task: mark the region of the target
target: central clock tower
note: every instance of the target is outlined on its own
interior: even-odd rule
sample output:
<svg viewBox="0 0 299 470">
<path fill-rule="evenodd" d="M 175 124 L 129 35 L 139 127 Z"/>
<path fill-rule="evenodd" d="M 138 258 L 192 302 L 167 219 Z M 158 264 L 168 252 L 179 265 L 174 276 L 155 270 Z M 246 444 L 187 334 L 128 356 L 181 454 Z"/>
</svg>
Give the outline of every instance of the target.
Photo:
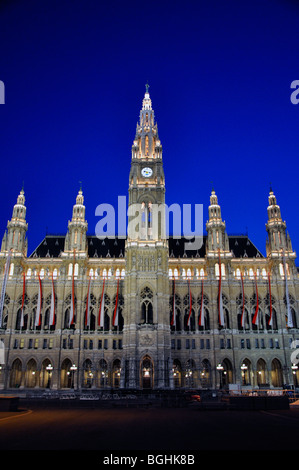
<svg viewBox="0 0 299 470">
<path fill-rule="evenodd" d="M 165 181 L 162 158 L 162 147 L 158 134 L 158 130 L 147 85 L 132 147 L 131 168 L 129 178 L 129 205 L 128 210 L 129 218 L 128 233 L 126 243 L 126 273 L 124 285 L 124 321 L 123 344 L 124 351 L 123 386 L 127 388 L 147 389 L 164 389 L 170 387 L 170 343 L 168 256 L 168 243 L 165 227 Z"/>
</svg>

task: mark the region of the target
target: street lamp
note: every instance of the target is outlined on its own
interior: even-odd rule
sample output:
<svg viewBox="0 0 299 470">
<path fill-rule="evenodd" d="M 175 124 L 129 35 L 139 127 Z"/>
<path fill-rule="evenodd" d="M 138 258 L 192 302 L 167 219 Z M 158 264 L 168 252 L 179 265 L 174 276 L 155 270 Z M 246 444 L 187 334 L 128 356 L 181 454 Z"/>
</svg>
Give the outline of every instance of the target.
<svg viewBox="0 0 299 470">
<path fill-rule="evenodd" d="M 222 373 L 224 369 L 224 368 L 221 363 L 219 363 L 216 368 L 217 368 L 218 372 L 219 370 L 220 382 L 220 388 L 222 388 Z"/>
<path fill-rule="evenodd" d="M 77 367 L 74 363 L 70 368 L 72 375 L 72 379 L 71 388 L 74 388 L 74 375 L 77 369 Z"/>
</svg>

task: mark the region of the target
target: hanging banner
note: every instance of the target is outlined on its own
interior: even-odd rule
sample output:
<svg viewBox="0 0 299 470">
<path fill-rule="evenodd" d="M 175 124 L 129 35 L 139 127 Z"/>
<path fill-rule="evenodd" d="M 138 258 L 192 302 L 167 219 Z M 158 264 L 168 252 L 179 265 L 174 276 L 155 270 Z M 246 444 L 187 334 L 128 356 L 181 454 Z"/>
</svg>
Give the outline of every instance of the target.
<svg viewBox="0 0 299 470">
<path fill-rule="evenodd" d="M 6 288 L 9 272 L 11 257 L 11 249 L 8 254 L 8 255 L 5 266 L 3 282 L 1 291 L 0 308 L 0 328 L 2 327 L 3 319 L 3 312 L 5 297 Z"/>
<path fill-rule="evenodd" d="M 244 284 L 243 275 L 241 271 L 241 277 L 242 293 L 242 305 L 241 322 L 241 327 L 244 328 L 244 317 L 245 303 L 244 286 Z"/>
<path fill-rule="evenodd" d="M 172 313 L 171 326 L 176 326 L 176 319 L 175 302 L 175 279 L 173 279 L 173 298 Z"/>
</svg>

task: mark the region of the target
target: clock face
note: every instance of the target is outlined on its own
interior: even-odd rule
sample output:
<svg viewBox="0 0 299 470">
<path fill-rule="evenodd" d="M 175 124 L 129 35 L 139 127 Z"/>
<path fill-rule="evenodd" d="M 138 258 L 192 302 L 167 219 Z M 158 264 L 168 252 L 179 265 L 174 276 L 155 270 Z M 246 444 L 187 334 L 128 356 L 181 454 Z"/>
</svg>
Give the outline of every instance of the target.
<svg viewBox="0 0 299 470">
<path fill-rule="evenodd" d="M 141 172 L 144 177 L 150 177 L 152 174 L 152 169 L 147 167 L 145 168 L 143 168 Z"/>
</svg>

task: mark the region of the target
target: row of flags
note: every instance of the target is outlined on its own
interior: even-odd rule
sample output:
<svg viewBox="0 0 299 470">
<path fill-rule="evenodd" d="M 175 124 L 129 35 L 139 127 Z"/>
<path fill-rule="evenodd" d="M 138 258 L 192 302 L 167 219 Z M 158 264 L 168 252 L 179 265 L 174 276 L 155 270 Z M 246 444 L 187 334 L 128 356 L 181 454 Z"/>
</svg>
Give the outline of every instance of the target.
<svg viewBox="0 0 299 470">
<path fill-rule="evenodd" d="M 101 296 L 98 317 L 98 327 L 104 327 L 104 316 L 105 296 L 104 298 L 105 292 L 105 277 L 103 281 L 103 286 Z M 113 326 L 116 327 L 119 325 L 119 278 L 117 284 L 117 289 L 116 298 L 113 316 L 112 323 Z M 91 278 L 89 278 L 87 300 L 85 314 L 85 326 L 88 327 L 90 326 L 90 290 Z"/>
<path fill-rule="evenodd" d="M 41 326 L 42 299 L 42 284 L 40 276 L 38 276 L 39 285 L 38 294 L 37 305 L 34 322 L 34 326 L 37 327 Z M 55 294 L 53 274 L 52 275 L 51 296 L 50 311 L 49 322 L 49 326 L 55 326 Z M 26 289 L 25 272 L 23 272 L 23 287 L 22 298 L 21 309 L 20 328 L 24 327 L 24 308 Z"/>
<path fill-rule="evenodd" d="M 40 276 L 38 276 L 39 285 L 37 305 L 34 323 L 35 327 L 41 326 L 42 297 L 42 284 Z M 52 275 L 52 285 L 51 298 L 49 322 L 49 326 L 55 326 L 55 292 L 53 274 Z M 105 290 L 105 278 L 104 278 L 99 310 L 98 321 L 98 327 L 104 327 L 104 314 L 105 296 L 104 298 Z M 69 327 L 75 323 L 75 299 L 74 276 L 72 280 L 71 298 L 70 313 L 68 321 L 69 323 Z M 90 292 L 91 276 L 89 279 L 85 315 L 85 326 L 90 327 Z M 112 325 L 118 327 L 119 311 L 119 280 L 118 278 L 117 287 L 117 292 Z M 20 328 L 24 327 L 24 308 L 26 288 L 25 275 L 25 271 L 23 274 L 23 288 L 21 308 Z"/>
<path fill-rule="evenodd" d="M 220 326 L 225 326 L 222 292 L 222 280 L 220 256 L 219 257 L 219 273 L 218 296 L 218 321 Z M 285 288 L 287 312 L 287 327 L 292 328 L 294 327 L 288 290 L 288 283 L 286 267 L 284 258 Z M 256 272 L 254 277 L 255 281 L 255 288 L 256 300 L 255 311 L 252 320 L 253 325 L 259 325 L 259 299 L 257 281 Z M 201 297 L 198 325 L 200 326 L 204 326 L 204 303 L 203 299 L 204 293 L 204 281 L 202 278 Z M 268 273 L 269 308 L 269 314 L 268 325 L 273 326 L 272 304 L 271 283 L 270 273 Z M 242 303 L 241 320 L 241 326 L 244 327 L 245 323 L 245 305 L 244 282 L 243 276 L 241 272 Z M 176 326 L 176 316 L 175 279 L 173 279 L 173 293 L 172 307 L 171 326 Z M 192 297 L 190 285 L 190 281 L 188 280 L 189 310 L 187 324 L 190 328 L 190 321 L 192 313 Z"/>
<path fill-rule="evenodd" d="M 222 279 L 220 253 L 219 254 L 219 277 L 218 300 L 218 320 L 220 326 L 225 326 L 222 292 Z M 2 327 L 4 301 L 11 257 L 11 250 L 7 258 L 5 268 L 0 301 L 0 327 Z M 285 290 L 287 313 L 287 325 L 290 329 L 294 326 L 290 303 L 288 288 L 288 283 L 285 257 L 283 257 L 285 277 Z M 35 326 L 41 326 L 42 294 L 42 285 L 40 276 L 38 276 L 39 285 L 37 305 L 35 319 Z M 105 283 L 105 279 L 104 277 L 98 316 L 98 327 L 104 327 Z M 72 279 L 71 301 L 69 321 L 69 327 L 75 323 L 75 298 L 74 275 L 74 269 Z M 55 294 L 53 274 L 52 272 L 52 287 L 49 326 L 55 325 Z M 256 273 L 255 275 L 256 306 L 252 321 L 253 325 L 258 325 L 259 321 L 259 300 Z M 89 277 L 88 290 L 85 315 L 85 326 L 90 327 L 90 291 L 91 277 Z M 116 299 L 112 323 L 114 326 L 118 327 L 119 313 L 118 303 L 119 299 L 119 280 L 118 278 L 117 287 Z M 268 323 L 269 327 L 273 325 L 272 308 L 271 283 L 270 274 L 268 272 L 269 307 L 270 313 Z M 23 288 L 21 310 L 20 328 L 24 327 L 24 312 L 25 292 L 26 288 L 25 283 L 25 272 L 23 272 Z M 203 299 L 204 285 L 204 281 L 202 278 L 201 301 L 199 316 L 199 326 L 204 326 L 204 304 Z M 241 272 L 242 302 L 241 325 L 244 328 L 245 319 L 244 317 L 245 307 L 244 282 L 242 273 Z M 190 283 L 188 279 L 189 311 L 187 322 L 187 326 L 190 327 L 192 312 L 192 297 Z M 175 278 L 173 281 L 173 300 L 171 326 L 176 326 L 175 289 Z"/>
</svg>

